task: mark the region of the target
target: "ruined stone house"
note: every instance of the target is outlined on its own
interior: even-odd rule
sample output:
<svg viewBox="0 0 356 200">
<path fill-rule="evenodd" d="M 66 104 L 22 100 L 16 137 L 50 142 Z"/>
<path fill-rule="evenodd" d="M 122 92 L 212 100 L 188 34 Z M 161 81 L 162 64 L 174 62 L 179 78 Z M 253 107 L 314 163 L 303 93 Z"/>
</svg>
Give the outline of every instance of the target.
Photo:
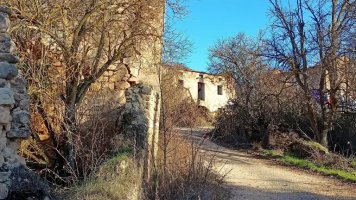
<svg viewBox="0 0 356 200">
<path fill-rule="evenodd" d="M 211 73 L 195 71 L 183 66 L 179 65 L 167 65 L 165 68 L 166 74 L 174 72 L 175 73 L 174 77 L 172 81 L 179 87 L 185 89 L 188 93 L 187 95 L 196 103 L 200 106 L 205 107 L 209 112 L 214 113 L 228 104 L 229 100 L 233 99 L 235 96 L 235 90 L 233 81 L 231 77 L 227 75 L 219 74 L 211 74 Z"/>
<path fill-rule="evenodd" d="M 162 39 L 164 22 L 165 0 L 146 1 L 149 9 L 144 15 L 147 15 L 147 22 L 151 28 L 153 33 L 151 37 L 147 37 L 136 47 L 140 51 L 128 52 L 131 56 L 124 60 L 123 65 L 112 65 L 104 74 L 90 89 L 87 100 L 91 98 L 90 96 L 100 91 L 104 90 L 117 100 L 114 109 L 119 106 L 123 107 L 122 115 L 117 124 L 121 131 L 136 137 L 138 146 L 141 150 L 142 154 L 142 176 L 144 180 L 148 180 L 152 170 L 152 166 L 157 152 L 159 125 L 160 101 L 159 73 L 161 64 L 162 46 Z M 17 189 L 21 190 L 22 185 L 17 182 L 22 180 L 11 181 L 17 168 L 25 166 L 25 160 L 20 156 L 17 153 L 21 140 L 26 138 L 30 135 L 29 128 L 29 107 L 25 81 L 18 74 L 16 64 L 19 60 L 15 55 L 15 48 L 9 33 L 11 9 L 0 7 L 0 199 L 5 199 Z M 54 78 L 61 79 L 61 61 L 51 64 L 59 70 Z"/>
<path fill-rule="evenodd" d="M 25 178 L 28 178 L 28 182 L 30 182 L 30 178 L 21 176 L 18 172 L 21 171 L 26 164 L 25 160 L 17 154 L 21 141 L 30 135 L 29 122 L 29 104 L 25 81 L 21 76 L 16 66 L 19 60 L 15 53 L 15 45 L 11 39 L 8 32 L 10 25 L 10 21 L 9 19 L 12 13 L 8 8 L 0 6 L 0 199 L 6 199 L 10 193 L 15 193 L 20 192 L 21 186 L 25 186 L 29 183 L 23 183 Z"/>
</svg>

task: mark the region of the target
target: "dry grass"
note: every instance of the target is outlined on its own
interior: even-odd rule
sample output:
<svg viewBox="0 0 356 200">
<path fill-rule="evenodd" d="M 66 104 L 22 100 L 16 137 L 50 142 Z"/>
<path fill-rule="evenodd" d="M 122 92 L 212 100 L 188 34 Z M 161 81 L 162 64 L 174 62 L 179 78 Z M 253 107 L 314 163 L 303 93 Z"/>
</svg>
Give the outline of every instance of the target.
<svg viewBox="0 0 356 200">
<path fill-rule="evenodd" d="M 224 175 L 219 174 L 215 169 L 215 156 L 207 156 L 200 153 L 200 146 L 184 139 L 177 134 L 173 137 L 172 137 L 167 149 L 169 153 L 167 155 L 165 165 L 163 151 L 160 152 L 158 160 L 157 172 L 147 193 L 147 199 L 159 199 L 163 200 L 180 199 L 204 199 L 209 200 L 228 199 L 228 191 L 223 188 L 222 184 L 224 181 Z"/>
<path fill-rule="evenodd" d="M 137 199 L 138 197 L 141 181 L 140 172 L 139 168 L 135 163 L 132 157 L 132 151 L 129 149 L 125 149 L 127 150 L 121 152 L 101 165 L 97 174 L 96 177 L 91 180 L 84 182 L 78 186 L 70 189 L 65 198 L 69 200 L 83 200 L 81 199 L 90 200 L 126 200 Z"/>
</svg>

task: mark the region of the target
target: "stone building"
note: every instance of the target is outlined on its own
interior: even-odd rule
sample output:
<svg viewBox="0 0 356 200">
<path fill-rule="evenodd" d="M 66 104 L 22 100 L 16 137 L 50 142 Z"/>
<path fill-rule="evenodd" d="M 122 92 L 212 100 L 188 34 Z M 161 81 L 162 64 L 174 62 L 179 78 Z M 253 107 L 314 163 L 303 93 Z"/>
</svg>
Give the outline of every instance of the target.
<svg viewBox="0 0 356 200">
<path fill-rule="evenodd" d="M 147 8 L 143 14 L 146 20 L 145 25 L 142 29 L 146 31 L 146 36 L 141 38 L 134 51 L 125 53 L 128 55 L 121 64 L 114 64 L 93 84 L 89 90 L 86 101 L 94 102 L 92 97 L 103 94 L 110 95 L 105 97 L 108 101 L 113 101 L 116 106 L 111 108 L 115 110 L 119 107 L 124 108 L 120 116 L 114 116 L 119 119 L 117 125 L 122 133 L 134 136 L 140 151 L 142 164 L 142 174 L 143 180 L 148 180 L 150 176 L 157 151 L 159 127 L 160 99 L 159 75 L 162 51 L 162 41 L 164 21 L 165 4 L 165 0 L 152 0 L 143 2 Z M 29 136 L 29 107 L 25 81 L 20 78 L 15 64 L 20 60 L 13 54 L 15 49 L 14 44 L 10 39 L 9 30 L 9 17 L 11 10 L 6 8 L 0 7 L 0 199 L 5 199 L 9 194 L 13 194 L 17 188 L 11 187 L 14 185 L 20 186 L 21 177 L 12 182 L 13 175 L 12 168 L 25 167 L 25 160 L 16 154 L 21 140 Z M 58 62 L 51 63 L 57 73 L 52 73 L 59 82 L 63 81 L 63 66 L 61 62 L 62 58 L 58 58 Z M 50 41 L 45 37 L 41 39 L 42 45 L 46 46 Z M 108 102 L 102 102 L 98 106 L 104 105 Z M 62 109 L 60 105 L 56 105 L 57 109 Z"/>
<path fill-rule="evenodd" d="M 177 65 L 172 66 L 166 66 L 165 68 L 166 74 L 173 72 L 175 73 L 173 82 L 174 81 L 177 86 L 183 88 L 187 90 L 190 97 L 195 102 L 200 106 L 207 108 L 211 112 L 216 112 L 223 107 L 228 104 L 229 100 L 233 99 L 235 95 L 235 89 L 233 84 L 233 80 L 227 75 L 212 74 L 204 72 L 195 71 L 183 66 Z"/>
</svg>

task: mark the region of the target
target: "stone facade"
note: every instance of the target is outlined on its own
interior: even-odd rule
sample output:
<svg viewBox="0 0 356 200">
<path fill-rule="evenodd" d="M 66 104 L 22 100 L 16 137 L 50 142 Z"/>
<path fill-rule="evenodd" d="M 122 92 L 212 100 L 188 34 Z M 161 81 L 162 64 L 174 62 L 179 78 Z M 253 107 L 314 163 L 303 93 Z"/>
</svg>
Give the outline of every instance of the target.
<svg viewBox="0 0 356 200">
<path fill-rule="evenodd" d="M 4 7 L 0 7 L 0 199 L 6 199 L 10 193 L 14 192 L 16 181 L 21 181 L 23 177 L 17 177 L 16 171 L 18 171 L 27 164 L 24 159 L 17 154 L 17 153 L 21 139 L 27 138 L 30 132 L 29 125 L 29 104 L 25 81 L 22 78 L 19 74 L 16 65 L 18 59 L 14 54 L 15 46 L 10 37 L 8 32 L 10 24 L 9 18 L 11 14 L 10 10 Z"/>
<path fill-rule="evenodd" d="M 173 65 L 175 66 L 166 66 L 164 76 L 172 76 L 172 73 L 174 73 L 174 80 L 171 81 L 179 87 L 181 87 L 187 90 L 192 100 L 200 106 L 207 108 L 211 112 L 215 112 L 227 105 L 228 102 L 235 97 L 235 92 L 233 79 L 226 75 L 219 75 L 211 74 L 204 72 L 195 71 L 190 69 L 183 66 Z"/>
</svg>

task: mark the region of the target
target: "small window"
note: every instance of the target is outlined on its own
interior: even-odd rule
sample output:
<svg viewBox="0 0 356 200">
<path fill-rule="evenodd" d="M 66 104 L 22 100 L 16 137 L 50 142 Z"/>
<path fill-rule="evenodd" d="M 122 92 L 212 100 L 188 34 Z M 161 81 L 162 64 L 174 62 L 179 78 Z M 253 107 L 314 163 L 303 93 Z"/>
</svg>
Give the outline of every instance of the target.
<svg viewBox="0 0 356 200">
<path fill-rule="evenodd" d="M 203 79 L 203 74 L 201 74 L 200 73 L 199 78 Z"/>
<path fill-rule="evenodd" d="M 222 78 L 218 78 L 218 81 L 221 82 L 222 80 Z"/>
<path fill-rule="evenodd" d="M 223 95 L 223 86 L 219 85 L 218 87 L 217 85 L 217 91 L 218 89 L 217 93 L 218 91 L 218 95 Z"/>
<path fill-rule="evenodd" d="M 180 79 L 179 81 L 178 79 L 178 87 L 183 88 L 184 86 L 184 81 Z"/>
</svg>

